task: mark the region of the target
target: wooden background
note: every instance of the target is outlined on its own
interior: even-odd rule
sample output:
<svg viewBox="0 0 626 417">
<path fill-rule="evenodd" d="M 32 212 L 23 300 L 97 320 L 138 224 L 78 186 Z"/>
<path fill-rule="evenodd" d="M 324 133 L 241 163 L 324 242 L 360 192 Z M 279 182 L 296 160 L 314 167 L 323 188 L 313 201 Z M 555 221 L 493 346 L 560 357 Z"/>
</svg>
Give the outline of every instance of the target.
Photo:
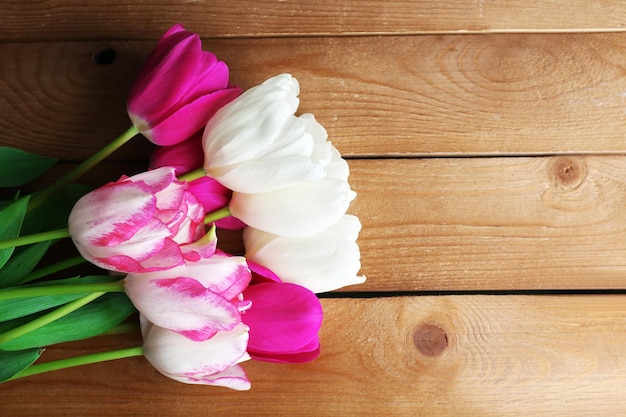
<svg viewBox="0 0 626 417">
<path fill-rule="evenodd" d="M 244 364 L 254 385 L 250 392 L 182 385 L 162 377 L 141 357 L 16 380 L 0 386 L 0 415 L 7 416 L 404 416 L 621 416 L 626 414 L 626 61 L 626 5 L 620 0 L 549 0 L 538 2 L 515 0 L 385 0 L 233 0 L 229 1 L 5 0 L 0 5 L 0 143 L 63 158 L 57 174 L 100 148 L 129 125 L 123 104 L 137 70 L 162 33 L 176 21 L 201 34 L 205 46 L 229 64 L 234 82 L 246 88 L 280 72 L 290 72 L 301 81 L 301 112 L 314 112 L 351 165 L 351 182 L 358 195 L 350 210 L 362 219 L 362 266 L 368 282 L 323 297 L 322 357 L 310 364 L 289 366 L 254 362 Z M 93 185 L 144 169 L 151 147 L 137 138 L 82 180 Z M 140 337 L 125 335 L 62 345 L 45 353 L 48 359 L 137 345 Z"/>
</svg>

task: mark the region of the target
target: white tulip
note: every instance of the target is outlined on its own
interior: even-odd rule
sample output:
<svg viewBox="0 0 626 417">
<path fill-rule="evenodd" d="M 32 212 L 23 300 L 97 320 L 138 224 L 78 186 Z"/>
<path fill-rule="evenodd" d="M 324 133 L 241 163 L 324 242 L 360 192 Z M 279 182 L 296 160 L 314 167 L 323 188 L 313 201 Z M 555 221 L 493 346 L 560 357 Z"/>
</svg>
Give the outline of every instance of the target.
<svg viewBox="0 0 626 417">
<path fill-rule="evenodd" d="M 246 193 L 266 192 L 287 186 L 297 182 L 320 179 L 326 176 L 326 169 L 331 157 L 331 144 L 327 140 L 327 133 L 310 113 L 298 117 L 294 115 L 299 103 L 299 83 L 290 74 L 282 74 L 269 79 L 263 83 L 246 91 L 240 96 L 220 109 L 207 123 L 203 137 L 203 146 L 205 157 L 204 169 L 208 175 L 214 178 L 231 190 Z"/>
<path fill-rule="evenodd" d="M 360 260 L 360 251 L 356 241 L 361 225 L 357 217 L 350 215 L 344 215 L 341 219 L 330 227 L 314 235 L 299 238 L 293 237 L 279 236 L 251 228 L 246 228 L 243 235 L 247 259 L 269 268 L 285 282 L 293 283 L 303 286 L 316 293 L 331 291 L 345 286 L 359 284 L 365 282 L 365 277 L 357 275 L 361 267 Z"/>
<path fill-rule="evenodd" d="M 278 235 L 296 237 L 308 236 L 320 232 L 335 223 L 346 213 L 351 201 L 356 197 L 356 193 L 352 191 L 347 180 L 349 173 L 348 165 L 335 148 L 331 147 L 332 158 L 327 167 L 327 177 L 314 181 L 301 182 L 277 190 L 260 193 L 233 193 L 229 207 L 231 214 L 253 228 Z"/>
<path fill-rule="evenodd" d="M 346 212 L 351 201 L 356 194 L 350 190 L 348 182 L 330 178 L 317 181 L 303 182 L 278 190 L 262 193 L 248 194 L 234 193 L 229 206 L 232 214 L 251 227 L 282 236 L 300 237 L 307 236 L 317 233 L 333 224 Z"/>
</svg>

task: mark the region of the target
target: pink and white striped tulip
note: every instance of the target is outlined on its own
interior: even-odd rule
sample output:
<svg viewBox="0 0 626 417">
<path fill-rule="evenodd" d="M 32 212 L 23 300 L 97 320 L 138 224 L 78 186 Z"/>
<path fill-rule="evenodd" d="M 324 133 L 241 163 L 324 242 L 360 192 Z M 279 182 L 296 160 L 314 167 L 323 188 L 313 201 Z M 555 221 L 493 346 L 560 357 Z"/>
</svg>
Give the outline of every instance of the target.
<svg viewBox="0 0 626 417">
<path fill-rule="evenodd" d="M 126 276 L 124 290 L 140 313 L 148 320 L 156 325 L 178 333 L 193 341 L 204 341 L 214 336 L 218 332 L 231 330 L 241 322 L 240 311 L 248 308 L 250 303 L 241 299 L 241 294 L 250 282 L 251 276 L 245 258 L 217 253 L 208 258 L 202 258 L 196 262 L 188 263 L 168 270 L 142 273 L 132 273 Z"/>
<path fill-rule="evenodd" d="M 269 268 L 284 281 L 300 285 L 316 293 L 331 291 L 345 286 L 359 284 L 365 282 L 365 277 L 357 275 L 361 267 L 360 258 L 360 251 L 356 242 L 361 225 L 357 217 L 350 215 L 344 215 L 340 220 L 327 229 L 313 235 L 305 237 L 289 237 L 276 235 L 250 228 L 244 229 L 244 243 L 246 250 L 246 257 L 250 263 L 254 262 Z"/>
<path fill-rule="evenodd" d="M 240 96 L 220 109 L 209 121 L 204 131 L 203 142 L 205 159 L 204 166 L 206 173 L 234 191 L 249 193 L 270 191 L 299 182 L 324 178 L 331 155 L 330 146 L 325 129 L 309 114 L 296 117 L 294 113 L 298 106 L 299 83 L 290 74 L 282 74 L 269 79 L 263 83 L 246 91 Z"/>
<path fill-rule="evenodd" d="M 160 145 L 171 145 L 185 140 L 201 129 L 219 108 L 231 101 L 241 93 L 241 89 L 229 85 L 229 72 L 225 63 L 218 60 L 214 54 L 202 50 L 201 40 L 197 34 L 185 30 L 182 25 L 176 24 L 163 35 L 157 45 L 140 70 L 130 91 L 127 103 L 127 111 L 134 126 L 146 137 L 154 143 Z"/>
<path fill-rule="evenodd" d="M 192 260 L 212 255 L 216 247 L 202 247 L 193 243 L 204 235 L 204 208 L 194 195 L 187 190 L 188 186 L 176 179 L 173 168 L 166 167 L 129 177 L 123 177 L 119 180 L 105 185 L 83 196 L 74 206 L 68 220 L 69 232 L 76 247 L 83 257 L 94 264 L 108 270 L 123 272 L 144 272 L 168 269 L 184 263 L 186 259 Z"/>
<path fill-rule="evenodd" d="M 249 390 L 251 385 L 242 367 L 238 364 L 251 358 L 246 352 L 248 338 L 248 327 L 243 324 L 239 324 L 231 330 L 217 333 L 211 338 L 202 342 L 194 342 L 176 333 L 160 327 L 148 322 L 142 317 L 143 348 L 146 359 L 161 373 L 171 379 L 188 384 L 198 384 L 227 387 L 236 390 Z"/>
</svg>

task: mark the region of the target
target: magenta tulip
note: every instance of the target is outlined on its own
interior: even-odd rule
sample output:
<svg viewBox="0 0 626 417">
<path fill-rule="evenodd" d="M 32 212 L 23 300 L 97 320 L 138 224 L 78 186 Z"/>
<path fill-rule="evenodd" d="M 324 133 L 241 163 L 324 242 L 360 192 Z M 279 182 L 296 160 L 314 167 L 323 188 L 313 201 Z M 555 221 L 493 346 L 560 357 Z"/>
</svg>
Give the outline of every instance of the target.
<svg viewBox="0 0 626 417">
<path fill-rule="evenodd" d="M 177 180 L 174 174 L 174 169 L 166 167 L 129 177 L 123 177 L 116 182 L 107 184 L 83 196 L 75 205 L 68 219 L 69 231 L 76 247 L 84 258 L 96 265 L 109 270 L 121 272 L 143 272 L 163 270 L 183 264 L 186 259 L 193 261 L 211 255 L 216 248 L 194 243 L 204 235 L 204 208 L 194 195 L 187 190 L 187 185 Z"/>
<path fill-rule="evenodd" d="M 179 176 L 190 172 L 201 167 L 203 163 L 204 157 L 202 151 L 202 138 L 201 131 L 188 139 L 174 145 L 157 147 L 151 156 L 150 167 L 152 169 L 168 166 L 175 168 L 176 175 Z"/>
<path fill-rule="evenodd" d="M 320 353 L 319 332 L 323 316 L 322 308 L 319 300 L 312 292 L 305 288 L 294 284 L 282 283 L 278 277 L 271 271 L 257 264 L 249 263 L 254 279 L 252 284 L 244 292 L 244 298 L 252 303 L 251 308 L 242 314 L 242 321 L 250 327 L 250 338 L 248 344 L 248 352 L 254 360 L 283 363 L 301 363 L 310 361 L 316 358 Z"/>
<path fill-rule="evenodd" d="M 201 40 L 197 34 L 185 30 L 182 25 L 178 24 L 168 30 L 159 41 L 156 47 L 139 72 L 130 92 L 127 103 L 127 111 L 134 126 L 151 141 L 160 145 L 170 145 L 181 142 L 201 130 L 214 113 L 241 93 L 241 89 L 229 85 L 229 72 L 225 63 L 218 60 L 214 54 L 202 50 Z"/>
<path fill-rule="evenodd" d="M 228 205 L 233 195 L 232 191 L 228 189 L 211 177 L 205 176 L 189 182 L 189 190 L 203 205 L 206 212 L 211 213 L 220 209 Z M 233 216 L 227 216 L 215 221 L 215 225 L 219 228 L 234 230 L 242 229 L 247 225 Z"/>
</svg>

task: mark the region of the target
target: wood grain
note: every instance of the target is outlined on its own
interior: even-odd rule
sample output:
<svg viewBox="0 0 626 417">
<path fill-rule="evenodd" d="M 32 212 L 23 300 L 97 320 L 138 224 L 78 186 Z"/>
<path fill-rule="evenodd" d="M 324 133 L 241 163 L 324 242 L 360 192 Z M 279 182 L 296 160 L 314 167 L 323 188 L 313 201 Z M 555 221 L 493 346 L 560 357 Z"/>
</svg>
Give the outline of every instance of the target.
<svg viewBox="0 0 626 417">
<path fill-rule="evenodd" d="M 262 416 L 413 416 L 418 415 L 441 416 L 620 416 L 626 408 L 623 386 L 626 382 L 626 305 L 620 296 L 445 296 L 441 297 L 403 297 L 399 298 L 323 300 L 326 318 L 321 335 L 323 347 L 321 357 L 306 365 L 283 365 L 249 362 L 245 366 L 253 383 L 252 391 L 241 393 L 199 386 L 189 386 L 167 380 L 155 371 L 141 358 L 118 361 L 101 366 L 89 366 L 11 382 L 3 386 L 0 408 L 1 415 L 38 416 L 43 414 L 87 417 L 100 415 L 133 416 L 213 415 Z M 423 325 L 437 328 L 444 336 L 441 353 L 435 356 L 419 352 L 415 343 L 424 343 Z M 99 341 L 100 348 L 107 349 L 132 345 L 138 339 L 118 337 Z M 90 344 L 66 345 L 50 355 L 72 355 L 85 353 Z M 431 334 L 431 346 L 438 339 Z"/>
<path fill-rule="evenodd" d="M 361 218 L 363 229 L 358 240 L 362 254 L 362 272 L 369 278 L 365 284 L 346 288 L 342 291 L 455 291 L 626 289 L 626 181 L 626 156 L 561 156 L 553 157 L 487 158 L 365 159 L 350 160 L 350 184 L 358 194 L 349 211 Z M 116 179 L 123 174 L 131 175 L 147 169 L 145 161 L 121 163 L 114 161 L 103 163 L 78 182 L 95 187 Z M 244 253 L 240 234 L 220 231 L 220 247 L 232 253 Z M 36 184 L 44 186 L 53 178 L 72 167 L 68 164 L 60 166 Z"/>
<path fill-rule="evenodd" d="M 349 211 L 361 218 L 363 229 L 358 240 L 362 254 L 362 272 L 369 278 L 365 284 L 346 288 L 342 291 L 454 291 L 626 289 L 626 181 L 626 157 L 615 155 L 559 156 L 552 157 L 486 158 L 360 159 L 350 160 L 350 184 L 358 194 Z M 110 161 L 97 167 L 80 180 L 81 185 L 99 186 L 124 174 L 131 175 L 147 169 L 146 161 L 128 162 Z M 220 231 L 220 247 L 232 253 L 244 253 L 240 234 Z M 70 168 L 71 164 L 62 164 L 36 184 L 43 186 Z"/>
<path fill-rule="evenodd" d="M 369 281 L 354 288 L 358 291 L 431 290 L 501 290 L 626 288 L 626 193 L 626 159 L 621 156 L 559 156 L 542 158 L 498 158 L 363 160 L 350 161 L 352 186 L 359 193 L 351 208 L 364 224 L 359 240 L 362 253 L 363 272 Z"/>
<path fill-rule="evenodd" d="M 181 21 L 189 28 L 207 37 L 269 37 L 327 35 L 336 36 L 374 34 L 402 34 L 456 32 L 550 31 L 625 30 L 626 10 L 620 0 L 607 0 L 600 2 L 591 2 L 584 0 L 547 0 L 538 5 L 521 0 L 506 1 L 424 0 L 411 1 L 397 0 L 372 1 L 368 0 L 298 0 L 284 1 L 262 0 L 233 0 L 226 2 L 207 0 L 191 1 L 179 0 L 171 1 L 129 2 L 117 0 L 95 0 L 88 2 L 78 0 L 52 1 L 4 0 L 0 6 L 0 40 L 13 40 L 157 39 L 166 27 Z"/>
<path fill-rule="evenodd" d="M 626 114 L 624 110 L 626 91 L 626 34 L 566 35 L 515 35 L 262 39 L 209 40 L 204 44 L 231 66 L 233 82 L 247 88 L 281 72 L 292 72 L 301 82 L 301 112 L 313 112 L 328 130 L 331 139 L 344 155 L 356 157 L 367 156 L 527 155 L 563 153 L 626 153 Z M 155 42 L 81 42 L 77 43 L 0 43 L 0 52 L 11 64 L 0 67 L 1 143 L 13 143 L 33 151 L 74 159 L 85 158 L 126 129 L 129 124 L 124 104 L 134 76 Z M 102 48 L 113 48 L 118 58 L 111 65 L 97 65 L 91 57 Z M 122 159 L 138 155 L 148 147 L 145 141 L 135 141 L 114 157 Z"/>
<path fill-rule="evenodd" d="M 623 416 L 626 410 L 626 306 L 624 294 L 592 295 L 585 290 L 626 290 L 626 8 L 621 0 L 472 1 L 463 0 L 233 0 L 229 1 L 7 0 L 0 3 L 0 143 L 60 158 L 64 161 L 38 183 L 45 184 L 94 152 L 129 126 L 124 104 L 135 74 L 163 31 L 178 21 L 202 36 L 206 47 L 230 65 L 233 82 L 247 88 L 281 72 L 291 72 L 301 81 L 301 112 L 313 112 L 328 130 L 331 140 L 349 160 L 352 186 L 359 194 L 350 209 L 364 224 L 359 240 L 366 283 L 343 291 L 366 292 L 361 299 L 344 292 L 323 299 L 322 357 L 304 366 L 246 362 L 254 389 L 247 393 L 176 383 L 158 374 L 142 357 L 56 372 L 1 385 L 0 416 L 236 416 Z M 80 180 L 93 186 L 145 169 L 151 145 L 137 138 Z M 110 336 L 50 347 L 44 354 L 46 360 L 141 344 L 139 334 Z M 220 245 L 231 252 L 242 251 L 239 233 L 219 234 Z M 461 295 L 389 297 L 386 293 L 450 291 Z M 581 295 L 519 295 L 519 291 L 580 290 Z M 500 291 L 506 295 L 471 295 L 467 292 Z M 102 62 L 101 53 L 114 60 Z"/>
</svg>

